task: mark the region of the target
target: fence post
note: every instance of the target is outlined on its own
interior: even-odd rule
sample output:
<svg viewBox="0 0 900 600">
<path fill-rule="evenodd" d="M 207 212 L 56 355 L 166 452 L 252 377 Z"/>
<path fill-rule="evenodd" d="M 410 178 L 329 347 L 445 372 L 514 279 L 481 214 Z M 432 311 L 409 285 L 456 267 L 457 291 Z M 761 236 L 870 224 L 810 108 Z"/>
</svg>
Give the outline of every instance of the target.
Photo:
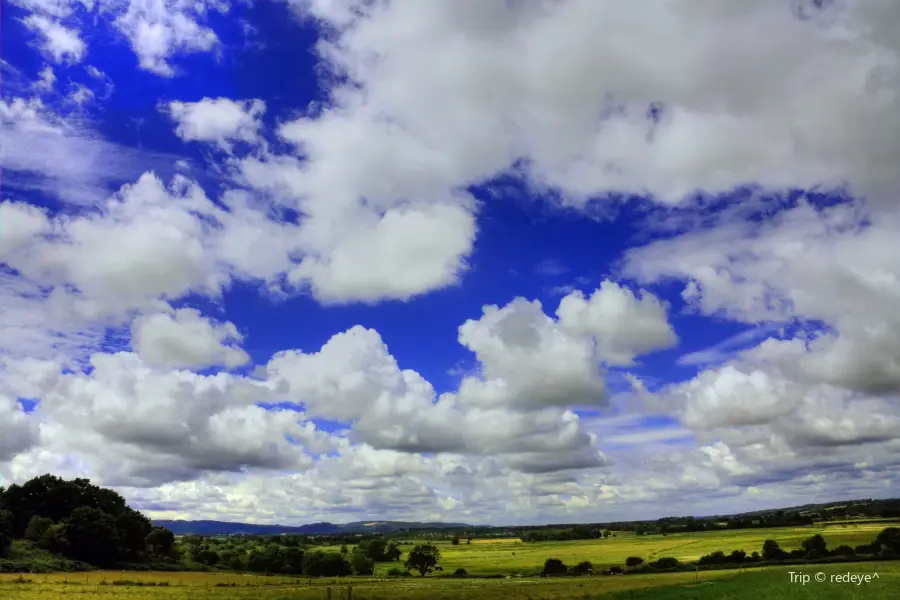
<svg viewBox="0 0 900 600">
<path fill-rule="evenodd" d="M 332 600 L 332 589 L 329 585 L 326 589 L 326 600 Z"/>
<path fill-rule="evenodd" d="M 348 586 L 347 591 L 347 600 L 352 600 L 352 594 L 353 590 L 352 586 Z"/>
</svg>

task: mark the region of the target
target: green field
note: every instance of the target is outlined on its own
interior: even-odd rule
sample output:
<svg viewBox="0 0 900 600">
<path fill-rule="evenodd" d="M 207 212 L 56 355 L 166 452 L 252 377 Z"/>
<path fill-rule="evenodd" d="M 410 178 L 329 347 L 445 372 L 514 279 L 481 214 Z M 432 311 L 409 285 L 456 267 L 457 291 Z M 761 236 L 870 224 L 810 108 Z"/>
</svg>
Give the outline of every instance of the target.
<svg viewBox="0 0 900 600">
<path fill-rule="evenodd" d="M 649 600 L 753 600 L 764 599 L 819 600 L 892 600 L 900 596 L 900 563 L 862 563 L 838 565 L 770 568 L 702 582 L 652 588 L 638 592 L 634 590 L 624 591 L 606 596 L 611 600 L 624 600 L 630 598 L 639 598 Z M 867 582 L 849 582 L 830 579 L 834 575 L 843 575 L 848 573 L 871 577 L 877 573 L 878 577 Z M 803 573 L 810 576 L 808 582 L 802 584 L 796 580 L 792 582 L 790 571 Z M 825 576 L 825 580 L 819 583 L 814 579 L 819 572 Z"/>
<path fill-rule="evenodd" d="M 720 550 L 728 553 L 734 550 L 759 551 L 765 539 L 774 539 L 786 550 L 799 548 L 803 540 L 817 533 L 823 534 L 830 548 L 845 544 L 853 547 L 871 542 L 876 535 L 888 525 L 884 523 L 859 522 L 846 525 L 821 525 L 806 527 L 737 530 L 644 536 L 617 534 L 616 538 L 559 542 L 526 543 L 515 540 L 476 540 L 470 545 L 463 543 L 455 547 L 448 542 L 432 542 L 440 548 L 442 555 L 441 565 L 447 573 L 461 567 L 471 574 L 506 574 L 539 572 L 545 560 L 550 557 L 562 559 L 566 564 L 574 564 L 586 560 L 592 562 L 596 569 L 623 564 L 628 556 L 639 556 L 648 561 L 666 556 L 685 561 L 696 561 L 700 556 Z M 405 554 L 412 546 L 412 542 L 400 545 Z M 384 573 L 391 565 L 379 565 L 378 573 Z"/>
<path fill-rule="evenodd" d="M 332 600 L 347 599 L 349 586 L 353 587 L 353 600 L 568 600 L 596 598 L 646 598 L 650 600 L 708 600 L 774 598 L 884 599 L 900 597 L 900 562 L 872 562 L 672 573 L 542 579 L 527 576 L 539 572 L 546 558 L 553 557 L 572 565 L 585 560 L 592 561 L 596 570 L 613 565 L 622 565 L 627 556 L 639 556 L 648 561 L 668 555 L 686 562 L 715 551 L 745 550 L 748 554 L 761 548 L 764 539 L 775 539 L 786 549 L 798 548 L 802 540 L 820 532 L 831 547 L 844 544 L 852 546 L 869 543 L 886 524 L 863 522 L 843 525 L 820 525 L 811 527 L 723 531 L 659 536 L 619 535 L 614 539 L 526 544 L 516 540 L 476 540 L 471 544 L 438 542 L 442 555 L 441 565 L 446 574 L 462 566 L 471 574 L 521 574 L 499 579 L 457 579 L 433 577 L 389 580 L 380 575 L 397 564 L 379 564 L 377 576 L 331 580 L 313 580 L 231 573 L 173 572 L 110 572 L 35 574 L 0 574 L 0 600 L 118 599 L 153 600 L 184 600 L 202 598 L 213 600 L 328 600 L 329 586 Z M 879 574 L 879 579 L 864 585 L 811 582 L 804 586 L 790 581 L 789 571 Z M 162 584 L 152 586 L 114 585 L 117 580 Z M 407 540 L 401 547 L 405 552 L 416 540 Z"/>
<path fill-rule="evenodd" d="M 900 562 L 867 562 L 805 567 L 771 567 L 745 571 L 729 570 L 681 573 L 548 579 L 453 580 L 432 578 L 392 581 L 377 579 L 345 581 L 316 581 L 310 586 L 303 581 L 209 573 L 137 573 L 99 572 L 69 579 L 69 584 L 63 584 L 64 574 L 33 576 L 32 583 L 13 583 L 9 576 L 0 585 L 0 598 L 11 600 L 107 599 L 112 600 L 192 600 L 196 598 L 214 600 L 328 600 L 328 587 L 332 587 L 331 600 L 345 600 L 349 583 L 353 586 L 353 600 L 567 600 L 645 598 L 649 600 L 708 600 L 809 599 L 850 600 L 855 599 L 892 600 L 900 587 Z M 809 573 L 823 572 L 829 575 L 841 573 L 878 574 L 878 579 L 863 585 L 835 583 L 791 583 L 789 571 Z M 98 585 L 103 580 L 111 582 L 124 576 L 131 580 L 170 582 L 167 587 L 149 587 Z M 216 583 L 238 583 L 238 587 L 216 587 Z"/>
</svg>

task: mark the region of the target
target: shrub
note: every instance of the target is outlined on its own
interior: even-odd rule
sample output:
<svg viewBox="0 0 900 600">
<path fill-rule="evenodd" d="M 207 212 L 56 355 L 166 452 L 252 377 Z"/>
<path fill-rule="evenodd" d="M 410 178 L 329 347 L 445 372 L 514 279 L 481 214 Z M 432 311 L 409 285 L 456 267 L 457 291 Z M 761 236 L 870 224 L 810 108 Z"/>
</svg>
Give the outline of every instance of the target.
<svg viewBox="0 0 900 600">
<path fill-rule="evenodd" d="M 463 568 L 457 568 L 453 573 L 454 578 L 455 577 L 461 577 L 459 578 L 465 577 L 468 575 L 467 571 Z"/>
<path fill-rule="evenodd" d="M 591 562 L 587 561 L 583 561 L 572 567 L 571 572 L 576 575 L 587 575 L 592 574 L 593 570 L 593 566 Z"/>
<path fill-rule="evenodd" d="M 674 569 L 678 567 L 680 563 L 676 558 L 672 557 L 663 557 L 650 564 L 652 567 L 659 570 L 663 570 Z"/>
<path fill-rule="evenodd" d="M 548 558 L 545 562 L 544 568 L 542 574 L 544 576 L 562 575 L 568 573 L 568 568 L 560 559 L 552 558 Z"/>
</svg>

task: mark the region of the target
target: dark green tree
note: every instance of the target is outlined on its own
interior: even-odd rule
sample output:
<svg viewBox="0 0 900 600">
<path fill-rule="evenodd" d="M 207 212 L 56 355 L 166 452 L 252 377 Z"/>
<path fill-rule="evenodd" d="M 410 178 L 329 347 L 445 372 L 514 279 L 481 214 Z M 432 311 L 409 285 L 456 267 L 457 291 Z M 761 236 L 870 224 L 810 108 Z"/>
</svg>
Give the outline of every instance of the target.
<svg viewBox="0 0 900 600">
<path fill-rule="evenodd" d="M 13 522 L 14 518 L 12 512 L 7 510 L 0 510 L 0 558 L 8 557 L 13 538 Z"/>
<path fill-rule="evenodd" d="M 827 544 L 823 536 L 819 534 L 816 534 L 804 540 L 801 545 L 807 556 L 814 557 L 819 557 L 827 555 Z"/>
<path fill-rule="evenodd" d="M 567 573 L 568 569 L 566 565 L 559 559 L 553 558 L 548 558 L 545 562 L 542 575 L 546 577 L 557 575 L 563 575 Z"/>
<path fill-rule="evenodd" d="M 375 563 L 368 555 L 363 552 L 353 552 L 350 556 L 350 563 L 355 575 L 371 575 L 374 573 Z"/>
<path fill-rule="evenodd" d="M 440 551 L 432 544 L 416 545 L 409 553 L 405 562 L 405 566 L 409 569 L 418 571 L 423 578 L 428 573 L 434 570 L 441 557 Z"/>
<path fill-rule="evenodd" d="M 747 556 L 745 550 L 735 550 L 730 553 L 727 560 L 731 563 L 741 563 L 747 561 Z"/>
<path fill-rule="evenodd" d="M 631 556 L 626 558 L 626 566 L 630 568 L 634 568 L 639 566 L 645 562 L 643 558 L 635 556 Z"/>
<path fill-rule="evenodd" d="M 219 553 L 214 550 L 210 549 L 203 549 L 199 554 L 197 560 L 199 563 L 209 566 L 214 566 L 218 564 L 221 559 Z"/>
<path fill-rule="evenodd" d="M 402 553 L 396 543 L 391 542 L 388 546 L 384 554 L 384 560 L 391 562 L 399 562 L 401 557 Z"/>
<path fill-rule="evenodd" d="M 114 491 L 93 485 L 86 479 L 65 480 L 53 475 L 47 474 L 32 479 L 22 484 L 12 484 L 3 493 L 0 503 L 13 513 L 13 537 L 23 538 L 29 522 L 34 515 L 46 517 L 57 523 L 69 517 L 73 511 L 81 507 L 91 507 L 114 517 L 124 513 L 127 508 L 124 498 Z"/>
<path fill-rule="evenodd" d="M 876 537 L 872 545 L 879 548 L 879 545 L 882 552 L 892 553 L 900 553 L 900 528 L 896 527 L 888 527 L 881 531 Z"/>
<path fill-rule="evenodd" d="M 65 536 L 68 541 L 68 555 L 72 558 L 100 566 L 107 566 L 119 558 L 118 551 L 120 540 L 114 518 L 101 510 L 87 506 L 74 509 L 64 522 L 65 528 Z"/>
<path fill-rule="evenodd" d="M 587 561 L 582 561 L 584 562 L 579 563 L 574 567 L 572 567 L 572 572 L 577 575 L 589 575 L 593 573 L 593 566 L 591 562 Z"/>
<path fill-rule="evenodd" d="M 302 573 L 302 563 L 304 556 L 304 550 L 296 546 L 283 547 L 281 554 L 283 565 L 283 573 L 287 574 L 298 575 Z"/>
<path fill-rule="evenodd" d="M 769 540 L 765 541 L 762 547 L 762 556 L 763 560 L 771 561 L 774 560 L 780 560 L 784 558 L 786 554 L 775 540 Z"/>
<path fill-rule="evenodd" d="M 153 527 L 147 535 L 145 539 L 146 546 L 149 552 L 159 558 L 172 558 L 175 554 L 175 538 L 173 533 L 169 530 L 162 527 Z"/>
<path fill-rule="evenodd" d="M 116 517 L 115 524 L 119 539 L 119 553 L 122 558 L 130 560 L 136 560 L 141 558 L 146 554 L 147 544 L 147 537 L 153 529 L 152 522 L 142 514 L 126 506 L 124 511 Z"/>
<path fill-rule="evenodd" d="M 349 562 L 341 555 L 337 553 L 326 553 L 321 551 L 317 551 L 306 554 L 303 560 L 302 569 L 304 575 L 311 577 L 329 577 L 344 576 L 352 574 L 352 568 Z"/>
<path fill-rule="evenodd" d="M 38 546 L 52 553 L 63 554 L 68 554 L 69 544 L 66 535 L 66 528 L 64 523 L 52 524 L 37 543 Z"/>
<path fill-rule="evenodd" d="M 53 525 L 53 521 L 49 518 L 38 515 L 34 515 L 30 520 L 26 529 L 24 538 L 36 542 L 41 540 L 44 535 Z"/>
<path fill-rule="evenodd" d="M 673 569 L 679 566 L 680 562 L 676 558 L 672 557 L 662 557 L 652 563 L 653 567 L 660 570 Z"/>
</svg>

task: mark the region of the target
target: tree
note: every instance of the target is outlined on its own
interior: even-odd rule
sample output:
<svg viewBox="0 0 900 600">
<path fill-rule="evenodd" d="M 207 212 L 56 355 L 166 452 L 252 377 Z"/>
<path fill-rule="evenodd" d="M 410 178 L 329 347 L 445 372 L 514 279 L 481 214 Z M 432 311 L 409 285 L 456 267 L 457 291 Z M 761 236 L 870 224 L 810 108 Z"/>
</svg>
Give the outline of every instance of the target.
<svg viewBox="0 0 900 600">
<path fill-rule="evenodd" d="M 122 558 L 137 559 L 145 555 L 147 546 L 146 538 L 153 529 L 152 523 L 142 514 L 126 506 L 124 511 L 115 518 L 115 524 L 119 539 L 119 553 Z"/>
<path fill-rule="evenodd" d="M 545 562 L 544 567 L 541 575 L 547 577 L 551 576 L 567 574 L 568 570 L 567 566 L 559 559 L 553 558 L 548 558 Z"/>
<path fill-rule="evenodd" d="M 611 531 L 608 529 L 603 529 L 602 533 L 603 537 L 603 538 L 607 538 L 611 535 Z"/>
<path fill-rule="evenodd" d="M 115 517 L 125 512 L 128 508 L 123 497 L 112 490 L 101 488 L 91 484 L 89 480 L 81 478 L 67 481 L 53 475 L 46 474 L 21 484 L 12 484 L 2 493 L 2 506 L 13 513 L 12 533 L 14 538 L 22 538 L 32 517 L 36 515 L 49 518 L 56 523 L 66 519 L 79 507 L 90 507 Z"/>
<path fill-rule="evenodd" d="M 460 538 L 458 537 L 453 537 L 451 541 L 451 544 L 454 545 L 459 545 L 460 543 Z"/>
<path fill-rule="evenodd" d="M 472 539 L 470 536 L 468 539 L 467 537 L 466 545 L 471 544 L 472 540 Z"/>
<path fill-rule="evenodd" d="M 627 557 L 625 562 L 627 567 L 631 568 L 635 568 L 643 564 L 644 560 L 643 558 L 635 556 Z"/>
<path fill-rule="evenodd" d="M 340 553 L 342 554 L 346 554 L 348 553 L 348 549 L 346 544 L 342 544 L 340 548 Z"/>
<path fill-rule="evenodd" d="M 52 553 L 64 554 L 68 554 L 69 543 L 67 538 L 64 524 L 54 524 L 48 529 L 37 543 L 38 546 Z"/>
<path fill-rule="evenodd" d="M 460 567 L 456 569 L 453 573 L 454 578 L 455 577 L 462 578 L 467 577 L 468 573 L 465 569 Z"/>
<path fill-rule="evenodd" d="M 51 519 L 38 515 L 34 515 L 29 521 L 25 533 L 25 538 L 35 542 L 39 541 L 54 523 Z"/>
<path fill-rule="evenodd" d="M 159 558 L 172 558 L 175 554 L 175 538 L 173 533 L 169 530 L 162 527 L 153 527 L 144 540 L 150 553 Z"/>
<path fill-rule="evenodd" d="M 577 575 L 589 575 L 593 573 L 593 566 L 591 562 L 587 561 L 583 561 L 572 568 L 572 572 Z"/>
<path fill-rule="evenodd" d="M 387 545 L 386 541 L 382 539 L 375 539 L 361 542 L 358 547 L 371 559 L 376 562 L 383 562 L 390 559 L 386 558 Z"/>
<path fill-rule="evenodd" d="M 776 541 L 771 539 L 765 541 L 762 548 L 762 556 L 764 560 L 779 560 L 785 557 L 785 553 Z"/>
<path fill-rule="evenodd" d="M 402 553 L 399 548 L 396 544 L 392 542 L 388 547 L 384 554 L 384 560 L 392 562 L 399 562 L 401 557 Z"/>
<path fill-rule="evenodd" d="M 735 550 L 731 552 L 728 558 L 728 562 L 733 563 L 740 563 L 746 561 L 747 557 L 745 550 Z"/>
<path fill-rule="evenodd" d="M 8 556 L 13 537 L 13 516 L 10 510 L 0 510 L 0 558 Z"/>
<path fill-rule="evenodd" d="M 197 561 L 205 565 L 210 566 L 214 566 L 220 562 L 220 555 L 215 550 L 209 549 L 204 549 L 198 554 Z"/>
<path fill-rule="evenodd" d="M 302 567 L 302 573 L 309 577 L 327 577 L 344 576 L 352 574 L 352 568 L 349 562 L 341 555 L 337 553 L 327 553 L 320 551 L 307 553 L 303 558 Z"/>
<path fill-rule="evenodd" d="M 409 553 L 405 565 L 409 569 L 417 570 L 423 578 L 428 573 L 434 570 L 441 557 L 440 552 L 434 545 L 430 544 L 416 545 Z"/>
<path fill-rule="evenodd" d="M 894 553 L 900 553 L 900 528 L 896 527 L 888 527 L 881 531 L 876 537 L 873 543 L 873 546 L 880 547 L 883 552 Z"/>
<path fill-rule="evenodd" d="M 337 553 L 324 553 L 323 557 L 320 564 L 322 576 L 327 577 L 336 577 L 352 575 L 353 571 L 349 562 L 341 555 Z"/>
<path fill-rule="evenodd" d="M 281 572 L 287 574 L 298 575 L 302 573 L 302 563 L 304 556 L 304 550 L 296 546 L 288 546 L 281 549 L 282 568 Z"/>
<path fill-rule="evenodd" d="M 827 543 L 821 534 L 816 534 L 804 540 L 801 545 L 807 556 L 814 557 L 820 557 L 827 554 Z"/>
<path fill-rule="evenodd" d="M 69 557 L 96 565 L 109 565 L 118 558 L 118 549 L 120 541 L 115 521 L 112 516 L 98 509 L 87 506 L 82 506 L 74 510 L 64 522 L 65 526 L 65 535 L 68 541 Z"/>
<path fill-rule="evenodd" d="M 844 556 L 851 557 L 855 555 L 854 549 L 848 545 L 840 545 L 832 550 L 832 554 L 839 556 Z"/>
<path fill-rule="evenodd" d="M 668 569 L 672 569 L 678 567 L 680 563 L 676 558 L 672 557 L 662 557 L 655 561 L 652 565 L 654 568 L 662 570 Z"/>
<path fill-rule="evenodd" d="M 350 563 L 355 575 L 371 575 L 374 573 L 375 563 L 369 556 L 362 552 L 353 552 L 350 557 Z"/>
</svg>

